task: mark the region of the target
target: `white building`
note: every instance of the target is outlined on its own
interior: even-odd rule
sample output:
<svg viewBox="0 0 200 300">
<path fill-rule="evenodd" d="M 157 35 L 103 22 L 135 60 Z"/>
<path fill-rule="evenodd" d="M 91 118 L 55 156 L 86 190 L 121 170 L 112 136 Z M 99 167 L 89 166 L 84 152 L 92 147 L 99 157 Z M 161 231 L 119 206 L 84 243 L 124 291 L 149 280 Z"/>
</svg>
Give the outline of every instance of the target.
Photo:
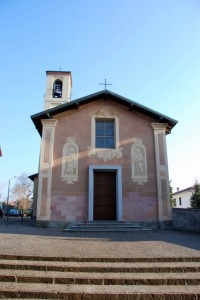
<svg viewBox="0 0 200 300">
<path fill-rule="evenodd" d="M 174 207 L 179 208 L 191 208 L 191 200 L 190 200 L 192 195 L 194 191 L 194 186 L 192 186 L 187 188 L 180 191 L 178 187 L 177 190 L 174 194 L 173 192 L 173 195 Z"/>
</svg>

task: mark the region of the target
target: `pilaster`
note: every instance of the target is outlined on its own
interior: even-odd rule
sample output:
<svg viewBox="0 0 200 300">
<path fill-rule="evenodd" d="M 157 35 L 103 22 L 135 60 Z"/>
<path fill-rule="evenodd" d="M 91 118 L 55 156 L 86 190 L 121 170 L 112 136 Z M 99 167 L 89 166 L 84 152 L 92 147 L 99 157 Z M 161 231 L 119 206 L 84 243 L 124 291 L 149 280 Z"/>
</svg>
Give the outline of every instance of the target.
<svg viewBox="0 0 200 300">
<path fill-rule="evenodd" d="M 166 135 L 166 130 L 167 124 L 163 123 L 151 123 L 152 127 L 154 131 L 155 152 L 156 164 L 157 180 L 158 200 L 158 217 L 161 227 L 163 223 L 163 222 L 171 220 L 170 196 L 169 193 L 169 185 L 168 162 L 167 156 Z"/>
<path fill-rule="evenodd" d="M 53 159 L 53 154 L 54 140 L 55 128 L 58 120 L 52 119 L 45 120 L 47 119 L 41 120 L 43 128 L 42 135 L 40 156 L 39 177 L 38 196 L 37 215 L 37 219 L 40 220 L 50 220 L 50 214 L 51 194 L 52 173 Z"/>
</svg>

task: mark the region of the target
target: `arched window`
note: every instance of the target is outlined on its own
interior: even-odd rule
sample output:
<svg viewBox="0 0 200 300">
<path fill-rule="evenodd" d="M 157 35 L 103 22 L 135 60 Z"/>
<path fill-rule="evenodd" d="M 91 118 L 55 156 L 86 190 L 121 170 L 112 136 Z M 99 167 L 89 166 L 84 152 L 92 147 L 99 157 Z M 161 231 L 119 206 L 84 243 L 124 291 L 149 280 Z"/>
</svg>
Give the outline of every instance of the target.
<svg viewBox="0 0 200 300">
<path fill-rule="evenodd" d="M 53 98 L 62 98 L 62 81 L 60 80 L 55 80 L 53 86 Z"/>
</svg>

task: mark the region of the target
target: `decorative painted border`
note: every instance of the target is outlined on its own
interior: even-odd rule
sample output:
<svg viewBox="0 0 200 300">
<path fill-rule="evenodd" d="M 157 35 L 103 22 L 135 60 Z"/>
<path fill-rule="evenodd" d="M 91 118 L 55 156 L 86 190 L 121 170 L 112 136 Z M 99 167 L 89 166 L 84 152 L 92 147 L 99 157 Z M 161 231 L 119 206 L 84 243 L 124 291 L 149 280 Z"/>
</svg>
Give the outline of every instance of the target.
<svg viewBox="0 0 200 300">
<path fill-rule="evenodd" d="M 166 132 L 168 124 L 166 123 L 151 123 L 154 133 L 155 153 L 156 163 L 157 181 L 158 199 L 158 214 L 160 225 L 161 226 L 163 226 L 163 222 L 166 221 L 171 220 L 172 216 L 171 213 L 169 189 L 169 183 L 168 164 L 167 153 L 166 136 Z"/>
<path fill-rule="evenodd" d="M 113 149 L 98 149 L 97 148 L 89 150 L 88 155 L 88 156 L 92 158 L 92 157 L 96 157 L 105 161 L 106 162 L 107 160 L 111 160 L 115 158 L 122 158 L 122 152 L 123 148 Z"/>
<path fill-rule="evenodd" d="M 119 113 L 115 111 L 111 111 L 107 106 L 102 106 L 98 111 L 94 112 L 94 111 L 89 114 L 91 118 L 91 147 L 89 151 L 88 150 L 88 154 L 89 158 L 96 157 L 105 161 L 114 159 L 115 158 L 122 158 L 122 152 L 123 148 L 119 146 Z M 111 149 L 95 148 L 95 123 L 97 118 L 110 119 L 114 119 L 115 121 L 115 139 L 116 147 L 115 149 Z"/>
<path fill-rule="evenodd" d="M 53 152 L 54 144 L 55 130 L 58 120 L 54 119 L 41 119 L 43 129 L 42 130 L 42 134 L 40 154 L 39 175 L 38 188 L 37 211 L 37 220 L 50 220 L 50 215 L 51 193 L 52 174 L 53 158 Z"/>
</svg>

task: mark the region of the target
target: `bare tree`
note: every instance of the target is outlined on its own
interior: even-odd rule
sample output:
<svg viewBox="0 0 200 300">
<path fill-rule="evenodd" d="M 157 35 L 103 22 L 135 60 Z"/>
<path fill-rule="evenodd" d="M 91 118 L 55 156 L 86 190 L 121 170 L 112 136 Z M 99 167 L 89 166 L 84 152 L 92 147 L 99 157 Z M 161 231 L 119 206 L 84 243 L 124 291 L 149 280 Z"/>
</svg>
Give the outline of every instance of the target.
<svg viewBox="0 0 200 300">
<path fill-rule="evenodd" d="M 23 198 L 22 199 L 18 199 L 17 208 L 20 210 L 25 210 L 29 209 L 31 204 L 31 200 Z"/>
<path fill-rule="evenodd" d="M 33 183 L 28 177 L 26 173 L 22 173 L 18 178 L 17 176 L 16 182 L 12 190 L 12 192 L 14 196 L 16 199 L 17 200 L 25 204 L 26 203 L 24 206 L 27 206 L 27 202 L 28 203 L 30 203 L 33 192 Z M 25 208 L 23 209 L 27 209 L 27 207 L 23 207 Z M 23 206 L 22 203 L 20 206 Z"/>
</svg>

